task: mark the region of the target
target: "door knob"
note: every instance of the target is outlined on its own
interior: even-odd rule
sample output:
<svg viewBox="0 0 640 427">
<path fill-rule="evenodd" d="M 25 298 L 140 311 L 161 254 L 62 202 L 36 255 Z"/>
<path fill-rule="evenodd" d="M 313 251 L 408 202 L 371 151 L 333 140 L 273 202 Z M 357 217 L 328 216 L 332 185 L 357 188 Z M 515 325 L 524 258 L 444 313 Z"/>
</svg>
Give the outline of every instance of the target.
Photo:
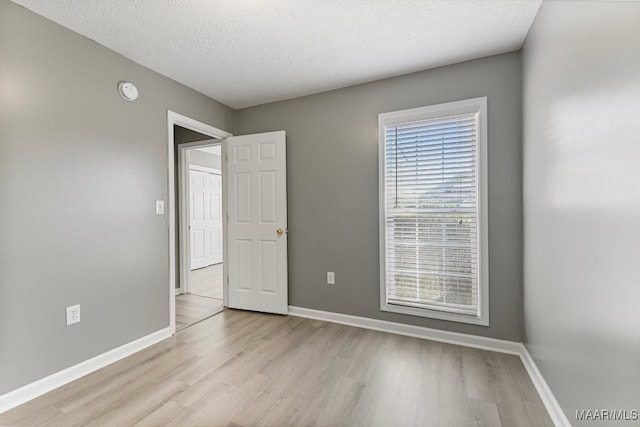
<svg viewBox="0 0 640 427">
<path fill-rule="evenodd" d="M 287 231 L 282 228 L 278 228 L 280 229 L 277 229 L 276 233 L 280 236 L 282 235 Z"/>
</svg>

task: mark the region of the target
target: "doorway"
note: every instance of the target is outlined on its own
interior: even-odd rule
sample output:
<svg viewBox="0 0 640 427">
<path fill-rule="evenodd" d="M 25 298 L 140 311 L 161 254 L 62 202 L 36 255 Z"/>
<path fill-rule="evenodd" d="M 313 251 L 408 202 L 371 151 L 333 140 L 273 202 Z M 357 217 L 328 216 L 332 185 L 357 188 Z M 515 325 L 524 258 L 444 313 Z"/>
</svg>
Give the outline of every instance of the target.
<svg viewBox="0 0 640 427">
<path fill-rule="evenodd" d="M 222 226 L 222 203 L 224 199 L 222 177 L 223 168 L 221 160 L 221 141 L 232 134 L 170 111 L 168 115 L 169 155 L 169 193 L 168 214 L 169 218 L 170 286 L 170 304 L 169 308 L 170 328 L 172 334 L 221 311 L 224 306 L 224 294 L 222 278 L 224 274 L 224 250 L 212 251 L 212 238 L 219 240 L 219 246 L 224 246 L 224 233 L 219 229 L 219 236 L 211 236 L 216 232 L 211 228 L 212 197 L 218 197 L 216 212 L 219 217 L 213 216 Z M 195 240 L 190 233 L 192 227 L 191 212 L 196 213 L 196 227 L 200 227 Z M 195 198 L 191 193 L 191 173 L 192 169 L 196 182 Z M 192 253 L 202 260 L 192 266 Z M 213 186 L 218 180 L 218 185 L 214 191 Z M 210 265 L 215 271 L 207 270 Z M 215 178 L 209 177 L 215 174 Z"/>
<path fill-rule="evenodd" d="M 169 197 L 167 210 L 169 229 L 169 312 L 170 331 L 173 335 L 176 331 L 176 296 L 191 292 L 191 237 L 188 219 L 190 203 L 184 195 L 189 193 L 186 188 L 189 181 L 188 150 L 210 146 L 221 145 L 222 236 L 222 299 L 224 307 L 280 314 L 288 314 L 288 288 L 286 158 L 286 131 L 277 131 L 239 136 L 233 136 L 226 132 L 168 110 L 168 171 Z M 198 137 L 176 141 L 176 130 L 183 127 L 187 134 Z"/>
<path fill-rule="evenodd" d="M 179 269 L 183 275 L 176 289 L 176 330 L 178 331 L 218 313 L 223 310 L 223 272 L 224 268 L 222 175 L 221 142 L 201 134 L 200 141 L 181 142 L 185 134 L 183 128 L 177 126 L 175 132 L 179 150 L 179 162 L 178 166 L 179 184 L 178 197 L 180 230 L 184 238 L 180 250 L 185 252 L 183 259 L 186 265 Z M 198 137 L 191 132 L 189 140 Z"/>
</svg>

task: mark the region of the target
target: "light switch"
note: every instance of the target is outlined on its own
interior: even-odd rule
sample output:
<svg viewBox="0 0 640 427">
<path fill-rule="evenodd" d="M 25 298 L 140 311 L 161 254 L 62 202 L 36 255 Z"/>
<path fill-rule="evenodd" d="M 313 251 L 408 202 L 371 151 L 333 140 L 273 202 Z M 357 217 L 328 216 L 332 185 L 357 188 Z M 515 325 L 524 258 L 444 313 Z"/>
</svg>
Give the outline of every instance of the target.
<svg viewBox="0 0 640 427">
<path fill-rule="evenodd" d="M 156 214 L 159 215 L 164 215 L 165 213 L 165 204 L 164 200 L 156 200 Z"/>
<path fill-rule="evenodd" d="M 335 273 L 333 272 L 327 272 L 327 284 L 332 285 L 336 284 L 335 283 Z"/>
</svg>

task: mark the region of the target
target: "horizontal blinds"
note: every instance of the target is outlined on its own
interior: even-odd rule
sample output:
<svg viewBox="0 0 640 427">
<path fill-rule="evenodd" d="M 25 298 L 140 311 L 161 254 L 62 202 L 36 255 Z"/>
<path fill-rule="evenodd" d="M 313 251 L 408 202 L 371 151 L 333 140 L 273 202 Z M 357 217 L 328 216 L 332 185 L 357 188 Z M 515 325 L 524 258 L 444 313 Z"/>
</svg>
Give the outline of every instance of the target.
<svg viewBox="0 0 640 427">
<path fill-rule="evenodd" d="M 475 113 L 385 126 L 385 160 L 386 290 L 387 304 L 439 310 L 472 315 L 478 315 L 478 187 L 477 118 Z"/>
</svg>

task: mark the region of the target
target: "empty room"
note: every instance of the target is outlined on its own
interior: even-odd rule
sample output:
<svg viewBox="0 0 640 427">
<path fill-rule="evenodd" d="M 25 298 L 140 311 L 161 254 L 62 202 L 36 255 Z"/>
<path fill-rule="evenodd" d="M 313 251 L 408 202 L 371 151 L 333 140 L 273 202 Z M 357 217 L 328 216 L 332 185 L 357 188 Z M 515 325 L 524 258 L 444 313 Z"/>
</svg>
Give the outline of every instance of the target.
<svg viewBox="0 0 640 427">
<path fill-rule="evenodd" d="M 640 283 L 636 267 L 640 243 L 640 2 L 609 0 L 168 0 L 0 0 L 0 426 L 541 426 L 640 425 Z"/>
</svg>

